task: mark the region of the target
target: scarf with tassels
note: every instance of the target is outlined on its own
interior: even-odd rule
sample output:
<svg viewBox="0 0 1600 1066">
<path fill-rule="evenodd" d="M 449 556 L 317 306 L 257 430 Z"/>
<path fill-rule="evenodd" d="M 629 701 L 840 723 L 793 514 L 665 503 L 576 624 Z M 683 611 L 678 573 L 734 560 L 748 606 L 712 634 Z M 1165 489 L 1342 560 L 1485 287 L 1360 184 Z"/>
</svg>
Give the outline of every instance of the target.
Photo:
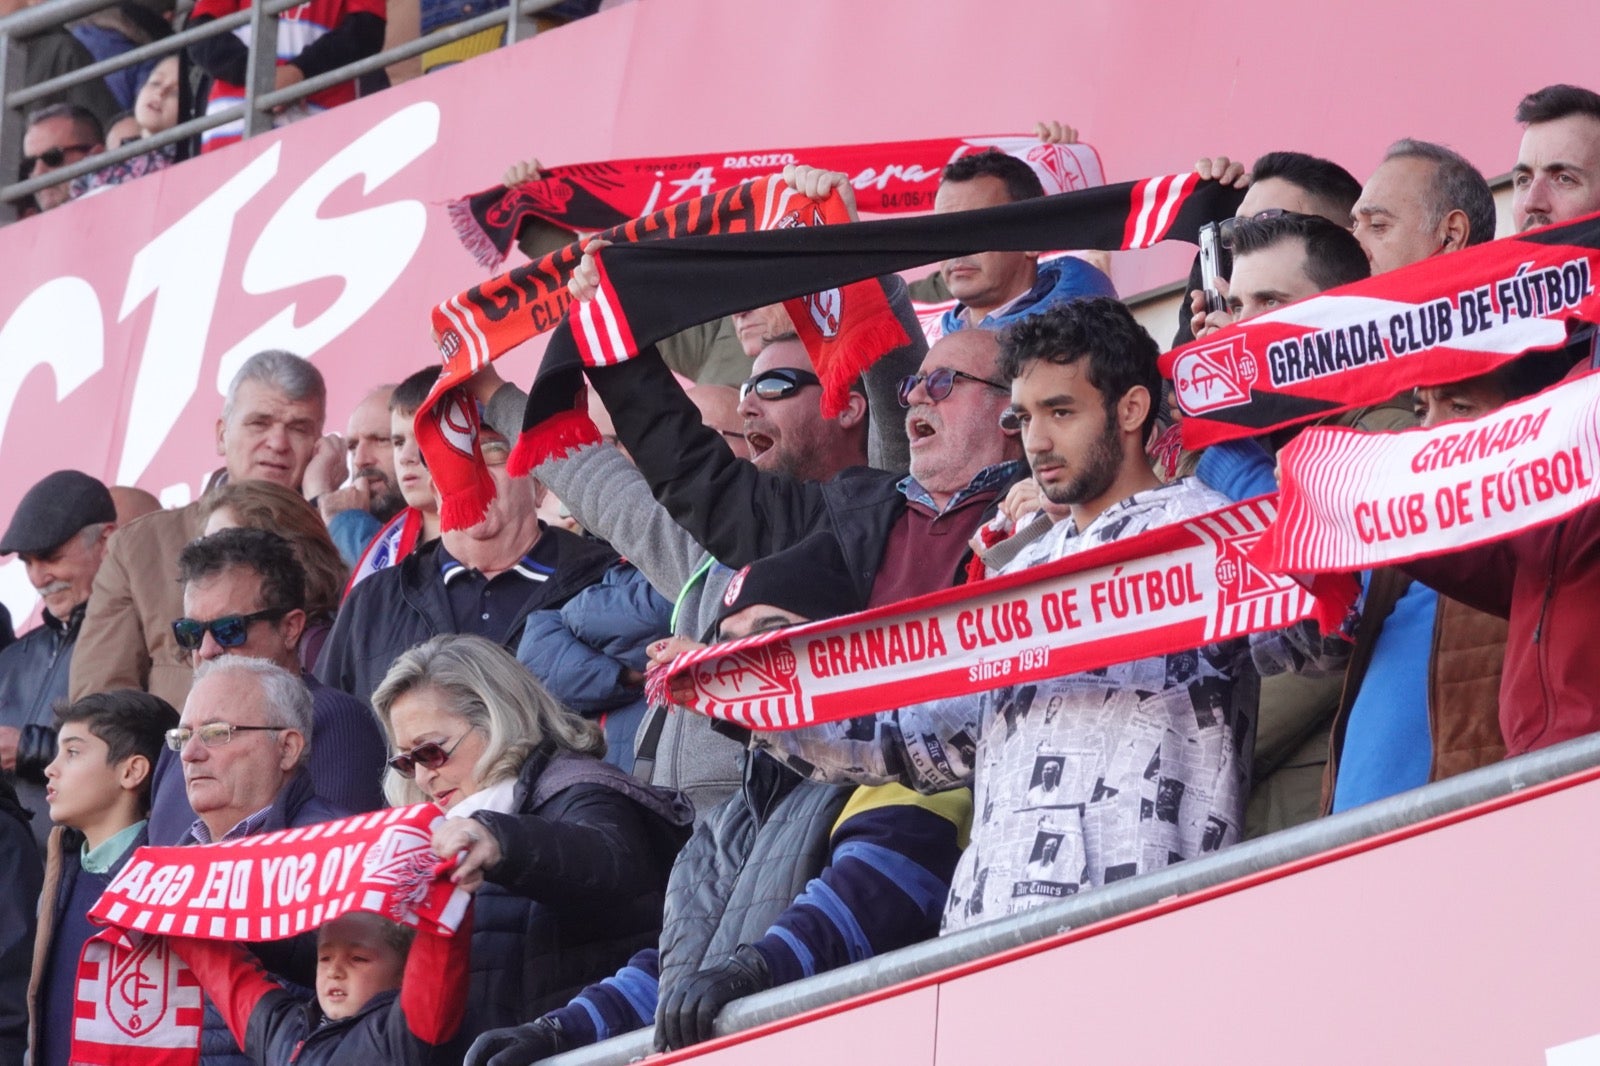
<svg viewBox="0 0 1600 1066">
<path fill-rule="evenodd" d="M 1097 186 L 1104 182 L 1098 153 L 1088 144 L 1046 144 L 1027 136 L 984 136 L 822 147 L 726 152 L 611 161 L 552 167 L 538 179 L 509 187 L 501 184 L 450 202 L 447 206 L 454 232 L 480 265 L 491 270 L 502 264 L 523 225 L 535 219 L 572 232 L 604 230 L 748 180 L 780 172 L 787 165 L 796 163 L 850 174 L 860 210 L 873 215 L 930 211 L 943 167 L 963 155 L 990 150 L 1002 151 L 1028 162 L 1048 194 Z"/>
<path fill-rule="evenodd" d="M 601 286 L 593 301 L 554 332 L 529 397 L 522 434 L 508 464 L 511 474 L 526 473 L 546 457 L 564 453 L 563 427 L 570 423 L 583 383 L 583 367 L 613 363 L 687 327 L 735 311 L 786 300 L 800 338 L 806 342 L 824 387 L 824 411 L 843 405 L 852 380 L 870 361 L 842 355 L 829 332 L 835 319 L 833 291 L 841 286 L 955 256 L 990 250 L 1033 250 L 1042 246 L 1113 250 L 1143 248 L 1165 240 L 1195 241 L 1202 223 L 1232 215 L 1243 193 L 1190 173 L 1125 183 L 967 212 L 822 227 L 810 226 L 614 246 L 599 254 Z M 852 312 L 846 299 L 839 319 L 848 323 Z"/>
<path fill-rule="evenodd" d="M 525 303 L 523 281 L 531 285 L 534 277 L 520 270 L 472 289 L 438 306 L 433 313 L 434 332 L 446 365 L 417 414 L 415 432 L 441 497 L 441 528 L 450 531 L 479 521 L 493 495 L 493 486 L 477 446 L 478 414 L 473 403 L 456 388 L 492 360 L 548 328 L 544 298 L 559 296 L 564 308 L 567 292 L 547 291 Z M 776 178 L 765 178 L 679 206 L 683 209 L 628 224 L 623 240 L 662 244 L 657 238 L 680 232 L 740 232 L 758 228 L 808 232 L 847 221 L 847 210 L 836 193 L 821 201 L 802 196 Z M 809 348 L 842 367 L 863 369 L 880 355 L 909 341 L 876 281 L 830 286 L 824 293 L 790 301 L 787 307 Z M 558 385 L 547 382 L 539 400 L 552 403 L 540 432 L 546 454 L 560 454 L 577 445 L 600 441 L 599 433 L 587 416 L 582 378 L 575 373 Z M 590 359 L 600 364 L 630 357 L 636 351 L 628 321 L 611 315 L 609 302 L 597 299 L 578 309 L 584 348 Z M 663 301 L 684 300 L 683 293 L 699 290 L 674 283 L 658 295 Z M 531 466 L 513 467 L 513 476 L 525 475 Z"/>
</svg>

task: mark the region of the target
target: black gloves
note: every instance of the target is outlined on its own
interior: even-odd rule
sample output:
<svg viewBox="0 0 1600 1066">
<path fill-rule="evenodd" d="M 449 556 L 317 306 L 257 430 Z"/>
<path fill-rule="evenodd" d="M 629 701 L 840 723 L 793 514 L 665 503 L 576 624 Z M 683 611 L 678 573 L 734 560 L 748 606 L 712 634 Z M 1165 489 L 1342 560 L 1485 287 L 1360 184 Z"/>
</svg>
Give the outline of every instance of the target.
<svg viewBox="0 0 1600 1066">
<path fill-rule="evenodd" d="M 679 982 L 661 1002 L 658 1009 L 655 1042 L 659 1050 L 679 1049 L 712 1038 L 715 1018 L 728 1003 L 771 987 L 771 979 L 765 961 L 755 948 L 747 944 L 739 946 L 731 957 L 719 964 L 706 968 Z"/>
<path fill-rule="evenodd" d="M 470 1047 L 463 1066 L 523 1066 L 571 1049 L 571 1045 L 558 1021 L 546 1016 L 520 1026 L 489 1031 L 479 1036 Z"/>
<path fill-rule="evenodd" d="M 18 779 L 42 786 L 47 782 L 43 771 L 54 759 L 57 753 L 57 735 L 54 726 L 31 724 L 20 728 L 16 758 L 16 775 Z"/>
</svg>

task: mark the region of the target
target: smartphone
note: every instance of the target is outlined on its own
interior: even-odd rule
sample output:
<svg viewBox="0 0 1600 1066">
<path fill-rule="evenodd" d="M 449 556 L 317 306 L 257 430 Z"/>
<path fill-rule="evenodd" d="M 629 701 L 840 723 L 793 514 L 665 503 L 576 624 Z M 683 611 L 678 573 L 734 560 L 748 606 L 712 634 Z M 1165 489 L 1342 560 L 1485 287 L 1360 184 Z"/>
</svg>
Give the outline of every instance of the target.
<svg viewBox="0 0 1600 1066">
<path fill-rule="evenodd" d="M 1221 273 L 1221 251 L 1218 222 L 1211 222 L 1202 226 L 1199 232 L 1200 261 L 1202 288 L 1205 294 L 1206 308 L 1208 312 L 1222 311 L 1226 309 L 1224 301 L 1217 287 L 1217 279 Z"/>
</svg>

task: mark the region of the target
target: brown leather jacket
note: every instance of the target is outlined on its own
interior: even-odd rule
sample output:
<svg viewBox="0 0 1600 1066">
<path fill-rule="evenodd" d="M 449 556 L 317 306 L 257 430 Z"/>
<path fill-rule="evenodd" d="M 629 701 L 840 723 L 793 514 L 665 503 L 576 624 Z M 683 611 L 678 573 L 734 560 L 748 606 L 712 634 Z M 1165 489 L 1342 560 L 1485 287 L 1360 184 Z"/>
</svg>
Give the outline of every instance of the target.
<svg viewBox="0 0 1600 1066">
<path fill-rule="evenodd" d="M 1500 678 L 1504 659 L 1508 623 L 1442 595 L 1438 597 L 1428 675 L 1428 712 L 1433 753 L 1429 781 L 1439 780 L 1504 759 L 1506 751 L 1498 720 Z M 1323 779 L 1323 814 L 1329 814 L 1349 715 L 1385 621 L 1412 580 L 1395 568 L 1374 571 L 1339 705 L 1333 719 L 1329 755 Z"/>
<path fill-rule="evenodd" d="M 104 562 L 98 570 L 70 669 L 69 698 L 75 701 L 88 694 L 121 688 L 138 688 L 159 696 L 176 708 L 182 708 L 193 679 L 189 655 L 177 646 L 170 624 L 183 615 L 183 591 L 178 579 L 177 559 L 184 545 L 204 532 L 199 500 L 182 508 L 148 514 L 117 530 L 111 537 Z"/>
</svg>

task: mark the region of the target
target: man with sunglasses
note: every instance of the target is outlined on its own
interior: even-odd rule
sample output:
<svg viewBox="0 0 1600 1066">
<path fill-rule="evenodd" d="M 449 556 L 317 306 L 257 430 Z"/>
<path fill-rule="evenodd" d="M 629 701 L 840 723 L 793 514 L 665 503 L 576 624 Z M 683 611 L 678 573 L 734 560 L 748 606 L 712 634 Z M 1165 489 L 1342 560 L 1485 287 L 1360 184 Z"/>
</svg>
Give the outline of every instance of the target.
<svg viewBox="0 0 1600 1066">
<path fill-rule="evenodd" d="M 299 668 L 297 650 L 306 625 L 304 571 L 288 541 L 272 531 L 233 527 L 189 543 L 178 559 L 183 588 L 184 616 L 173 622 L 173 634 L 196 668 L 225 657 L 249 657 L 270 662 L 300 677 L 311 694 L 313 720 L 308 739 L 316 740 L 304 769 L 315 792 L 337 806 L 355 812 L 383 807 L 382 776 L 388 745 L 370 708 L 354 696 L 322 684 Z M 177 843 L 196 817 L 180 781 L 179 759 L 165 754 L 157 766 L 150 820 L 151 841 L 157 844 Z"/>
<path fill-rule="evenodd" d="M 38 177 L 105 150 L 104 137 L 100 120 L 90 110 L 71 104 L 57 104 L 30 114 L 23 140 L 23 175 L 28 178 Z M 35 192 L 34 199 L 42 212 L 59 206 L 69 200 L 69 183 L 64 182 Z"/>
<path fill-rule="evenodd" d="M 176 561 L 185 544 L 202 534 L 205 519 L 203 499 L 183 507 L 149 514 L 120 528 L 113 538 L 95 584 L 69 680 L 70 698 L 118 688 L 142 688 L 181 708 L 193 678 L 188 655 L 174 643 L 171 622 L 183 613 Z M 308 360 L 283 350 L 266 350 L 246 359 L 230 382 L 216 426 L 216 448 L 225 468 L 211 482 L 264 479 L 297 492 L 325 422 L 326 387 L 320 372 Z"/>
<path fill-rule="evenodd" d="M 209 844 L 329 821 L 352 814 L 318 794 L 306 767 L 314 751 L 313 699 L 299 674 L 266 659 L 224 654 L 201 663 L 176 728 L 169 731 L 161 766 L 176 758 L 194 817 L 176 839 L 156 839 L 154 805 L 161 803 L 159 778 L 151 812 L 151 844 Z M 247 944 L 269 974 L 281 983 L 313 987 L 316 963 L 316 932 L 282 940 Z M 248 1066 L 219 1012 L 207 998 L 201 1028 L 201 1066 Z"/>
</svg>

